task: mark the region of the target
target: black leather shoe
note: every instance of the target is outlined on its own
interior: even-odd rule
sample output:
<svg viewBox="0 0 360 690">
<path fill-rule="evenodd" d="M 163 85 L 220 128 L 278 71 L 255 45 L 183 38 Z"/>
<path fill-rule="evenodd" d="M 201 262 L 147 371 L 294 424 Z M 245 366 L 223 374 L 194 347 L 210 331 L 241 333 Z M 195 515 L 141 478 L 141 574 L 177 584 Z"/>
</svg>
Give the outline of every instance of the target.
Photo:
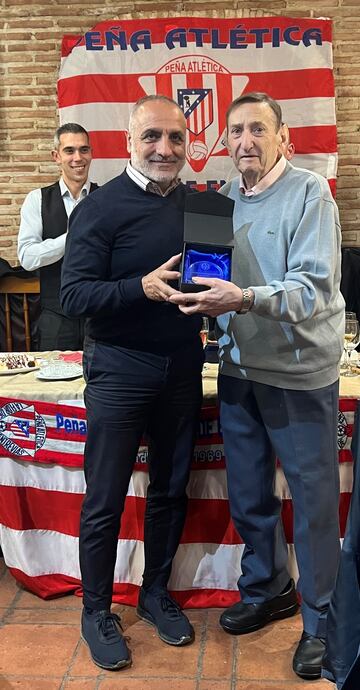
<svg viewBox="0 0 360 690">
<path fill-rule="evenodd" d="M 321 677 L 321 670 L 322 662 L 325 651 L 325 641 L 321 638 L 315 637 L 303 631 L 303 633 L 295 653 L 293 660 L 293 671 L 300 677 L 307 680 L 314 680 Z"/>
<path fill-rule="evenodd" d="M 279 595 L 267 601 L 260 603 L 245 603 L 239 602 L 223 612 L 220 618 L 220 624 L 227 633 L 234 634 L 245 634 L 260 629 L 273 620 L 286 618 L 295 614 L 298 609 L 298 604 L 294 582 L 292 578 L 283 592 Z"/>
</svg>

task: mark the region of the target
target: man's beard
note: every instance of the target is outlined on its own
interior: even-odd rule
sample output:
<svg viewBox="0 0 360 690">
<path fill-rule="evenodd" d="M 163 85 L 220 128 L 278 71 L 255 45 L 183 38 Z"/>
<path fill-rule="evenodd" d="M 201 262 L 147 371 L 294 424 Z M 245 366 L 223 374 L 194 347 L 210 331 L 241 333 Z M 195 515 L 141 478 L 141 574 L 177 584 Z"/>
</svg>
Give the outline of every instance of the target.
<svg viewBox="0 0 360 690">
<path fill-rule="evenodd" d="M 170 185 L 172 181 L 178 177 L 180 171 L 183 167 L 185 163 L 185 159 L 181 161 L 177 158 L 164 159 L 155 155 L 153 156 L 152 160 L 158 162 L 169 163 L 173 163 L 178 166 L 175 173 L 173 172 L 162 170 L 158 170 L 156 166 L 147 160 L 140 160 L 136 153 L 132 151 L 131 156 L 131 162 L 132 166 L 150 180 L 157 183 L 166 183 Z"/>
</svg>

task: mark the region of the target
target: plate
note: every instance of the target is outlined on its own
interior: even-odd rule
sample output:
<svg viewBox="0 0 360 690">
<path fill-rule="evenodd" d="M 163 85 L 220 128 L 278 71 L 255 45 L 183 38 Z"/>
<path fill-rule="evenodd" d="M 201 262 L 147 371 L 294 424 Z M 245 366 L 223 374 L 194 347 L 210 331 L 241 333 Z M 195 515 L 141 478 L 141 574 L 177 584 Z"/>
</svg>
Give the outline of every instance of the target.
<svg viewBox="0 0 360 690">
<path fill-rule="evenodd" d="M 205 362 L 203 366 L 202 374 L 204 378 L 217 378 L 218 374 L 218 363 L 213 363 Z"/>
<path fill-rule="evenodd" d="M 50 364 L 47 366 L 41 366 L 40 371 L 36 374 L 36 378 L 42 380 L 67 380 L 81 377 L 83 373 L 82 367 L 78 365 L 73 363 L 58 362 L 55 364 Z"/>
<path fill-rule="evenodd" d="M 24 373 L 31 372 L 38 370 L 40 368 L 37 364 L 37 366 L 29 367 L 13 368 L 15 369 L 0 370 L 0 376 L 12 375 L 20 373 Z"/>
</svg>

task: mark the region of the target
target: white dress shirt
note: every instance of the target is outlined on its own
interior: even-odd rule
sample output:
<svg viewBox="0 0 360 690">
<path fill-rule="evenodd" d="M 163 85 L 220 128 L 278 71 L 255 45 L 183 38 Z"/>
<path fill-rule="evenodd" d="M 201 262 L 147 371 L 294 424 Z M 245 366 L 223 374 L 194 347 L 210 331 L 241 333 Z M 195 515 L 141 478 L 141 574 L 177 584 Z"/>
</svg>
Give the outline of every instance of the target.
<svg viewBox="0 0 360 690">
<path fill-rule="evenodd" d="M 20 263 L 24 269 L 29 271 L 37 269 L 42 266 L 51 265 L 63 257 L 65 250 L 66 233 L 56 238 L 43 240 L 43 231 L 41 211 L 41 205 L 42 201 L 40 188 L 30 191 L 26 197 L 21 209 L 21 218 L 18 239 L 18 256 Z M 74 198 L 62 178 L 60 178 L 59 183 L 61 193 L 66 213 L 68 218 L 76 205 L 89 193 L 90 185 L 89 181 L 83 186 L 78 199 Z"/>
<path fill-rule="evenodd" d="M 133 167 L 128 160 L 126 171 L 128 175 L 132 180 L 136 184 L 144 191 L 155 193 L 159 196 L 165 197 L 169 195 L 181 182 L 180 178 L 177 178 L 171 182 L 168 188 L 163 192 L 161 188 L 156 182 L 150 180 L 140 172 Z"/>
</svg>

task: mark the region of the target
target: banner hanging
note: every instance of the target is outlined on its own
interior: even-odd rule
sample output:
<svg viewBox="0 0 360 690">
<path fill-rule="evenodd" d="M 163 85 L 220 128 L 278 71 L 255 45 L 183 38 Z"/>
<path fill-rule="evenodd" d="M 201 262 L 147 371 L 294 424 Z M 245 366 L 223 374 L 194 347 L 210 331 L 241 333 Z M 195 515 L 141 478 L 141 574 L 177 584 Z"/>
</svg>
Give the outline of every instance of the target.
<svg viewBox="0 0 360 690">
<path fill-rule="evenodd" d="M 183 110 L 187 123 L 186 163 L 181 177 L 191 188 L 214 189 L 237 174 L 225 146 L 225 113 L 230 102 L 245 91 L 265 91 L 279 101 L 295 147 L 294 165 L 313 170 L 325 176 L 334 192 L 337 166 L 337 149 L 332 51 L 332 26 L 330 20 L 277 17 L 219 19 L 200 17 L 176 17 L 168 18 L 100 22 L 83 36 L 63 36 L 62 56 L 58 87 L 60 123 L 79 122 L 89 131 L 93 149 L 91 178 L 101 184 L 123 171 L 128 157 L 125 134 L 131 108 L 140 97 L 152 94 L 164 94 L 174 99 Z"/>
</svg>

